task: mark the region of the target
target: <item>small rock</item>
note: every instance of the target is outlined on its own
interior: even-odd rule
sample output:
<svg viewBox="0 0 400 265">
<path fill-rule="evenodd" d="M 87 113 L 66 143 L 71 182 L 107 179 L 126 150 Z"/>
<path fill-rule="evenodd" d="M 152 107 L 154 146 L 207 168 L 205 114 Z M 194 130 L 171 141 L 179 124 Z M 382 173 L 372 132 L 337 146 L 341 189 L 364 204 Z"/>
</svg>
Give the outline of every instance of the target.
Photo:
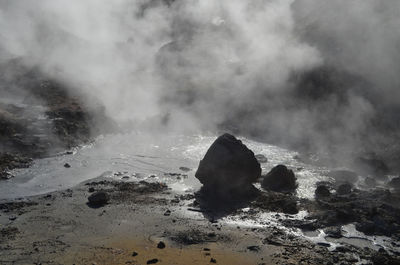
<svg viewBox="0 0 400 265">
<path fill-rule="evenodd" d="M 336 226 L 332 227 L 329 227 L 324 230 L 325 234 L 329 237 L 334 238 L 341 238 L 342 236 L 342 231 L 340 226 Z"/>
<path fill-rule="evenodd" d="M 344 246 L 337 246 L 334 251 L 337 252 L 343 253 L 351 251 L 348 247 Z"/>
<path fill-rule="evenodd" d="M 102 206 L 106 204 L 109 200 L 109 196 L 106 192 L 102 191 L 97 191 L 99 192 L 94 193 L 88 197 L 89 204 L 93 206 Z"/>
<path fill-rule="evenodd" d="M 203 251 L 210 251 L 210 249 L 208 248 L 203 248 Z"/>
<path fill-rule="evenodd" d="M 180 167 L 178 168 L 182 171 L 187 172 L 191 171 L 191 169 L 187 167 Z"/>
<path fill-rule="evenodd" d="M 364 233 L 368 235 L 373 235 L 376 229 L 374 222 L 366 220 L 365 221 L 356 223 L 355 227 L 356 229 L 357 230 Z"/>
<path fill-rule="evenodd" d="M 171 211 L 170 210 L 166 210 L 166 213 L 165 211 L 164 216 L 170 216 L 171 215 Z"/>
<path fill-rule="evenodd" d="M 331 194 L 328 188 L 324 185 L 320 185 L 316 188 L 315 192 L 315 196 L 317 199 L 321 198 L 325 198 L 330 196 Z"/>
<path fill-rule="evenodd" d="M 133 252 L 132 255 L 132 257 L 138 256 L 138 253 L 137 252 Z"/>
<path fill-rule="evenodd" d="M 216 259 L 212 258 L 210 259 L 210 263 L 217 263 Z"/>
<path fill-rule="evenodd" d="M 95 191 L 94 187 L 90 187 L 88 190 L 88 192 L 92 193 L 93 192 Z"/>
<path fill-rule="evenodd" d="M 294 192 L 297 187 L 296 178 L 292 170 L 289 170 L 286 166 L 282 165 L 275 166 L 277 167 L 272 168 L 270 172 L 265 176 L 262 182 L 262 187 L 267 190 L 270 190 L 278 192 Z"/>
<path fill-rule="evenodd" d="M 211 232 L 206 235 L 209 237 L 216 237 L 216 234 L 213 232 Z"/>
<path fill-rule="evenodd" d="M 64 166 L 66 168 L 71 168 L 71 165 L 67 163 L 65 163 Z"/>
<path fill-rule="evenodd" d="M 259 163 L 266 163 L 268 162 L 268 158 L 264 155 L 262 154 L 259 154 L 255 155 L 255 156 Z"/>
<path fill-rule="evenodd" d="M 158 263 L 158 259 L 155 258 L 155 259 L 148 260 L 147 263 L 148 264 L 153 264 Z"/>
<path fill-rule="evenodd" d="M 171 203 L 178 203 L 181 201 L 177 198 L 173 199 L 172 198 Z"/>
<path fill-rule="evenodd" d="M 162 249 L 164 249 L 166 246 L 164 242 L 160 241 L 157 246 L 157 248 Z"/>
<path fill-rule="evenodd" d="M 250 246 L 246 248 L 251 251 L 256 252 L 260 251 L 260 247 L 258 246 Z"/>
<path fill-rule="evenodd" d="M 17 219 L 17 217 L 15 216 L 10 216 L 9 219 L 11 221 L 13 221 Z"/>
<path fill-rule="evenodd" d="M 0 179 L 6 180 L 10 179 L 14 177 L 15 176 L 10 173 L 11 172 L 6 171 L 2 171 L 4 172 L 0 172 Z"/>
</svg>

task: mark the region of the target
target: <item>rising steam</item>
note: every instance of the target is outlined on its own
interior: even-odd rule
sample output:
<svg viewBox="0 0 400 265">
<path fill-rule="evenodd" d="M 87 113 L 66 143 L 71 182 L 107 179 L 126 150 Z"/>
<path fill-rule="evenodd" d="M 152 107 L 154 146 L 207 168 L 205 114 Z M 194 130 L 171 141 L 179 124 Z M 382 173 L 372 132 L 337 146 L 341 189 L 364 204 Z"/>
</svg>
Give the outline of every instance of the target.
<svg viewBox="0 0 400 265">
<path fill-rule="evenodd" d="M 366 144 L 379 144 L 387 137 L 374 129 L 367 137 L 365 132 L 372 129 L 385 111 L 393 116 L 393 108 L 400 103 L 399 79 L 400 35 L 399 1 L 347 0 L 322 1 L 312 0 L 229 0 L 224 1 L 196 0 L 159 1 L 155 0 L 97 0 L 75 1 L 50 0 L 34 1 L 0 1 L 0 61 L 21 57 L 26 65 L 39 67 L 46 74 L 69 85 L 73 91 L 86 95 L 89 104 L 93 98 L 103 103 L 109 116 L 118 121 L 158 120 L 171 128 L 182 130 L 213 129 L 221 126 L 264 136 L 273 141 L 295 145 L 303 144 L 322 149 L 331 148 L 350 151 Z"/>
</svg>

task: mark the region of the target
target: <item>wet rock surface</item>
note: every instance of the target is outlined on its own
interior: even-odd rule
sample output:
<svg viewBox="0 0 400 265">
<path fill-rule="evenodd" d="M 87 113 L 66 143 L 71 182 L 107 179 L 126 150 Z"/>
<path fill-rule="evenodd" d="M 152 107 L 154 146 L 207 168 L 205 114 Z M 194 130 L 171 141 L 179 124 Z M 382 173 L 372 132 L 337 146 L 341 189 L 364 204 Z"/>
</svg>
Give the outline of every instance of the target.
<svg viewBox="0 0 400 265">
<path fill-rule="evenodd" d="M 14 176 L 9 172 L 9 171 L 16 168 L 26 168 L 30 166 L 32 162 L 32 159 L 17 154 L 5 153 L 0 153 L 0 179 L 8 179 Z"/>
<path fill-rule="evenodd" d="M 399 223 L 400 213 L 400 196 L 387 190 L 376 189 L 371 191 L 365 191 L 355 190 L 350 193 L 331 194 L 330 196 L 317 197 L 317 201 L 303 201 L 301 207 L 305 207 L 311 214 L 309 218 L 312 222 L 300 222 L 296 225 L 303 228 L 306 227 L 311 230 L 327 227 L 356 223 L 356 229 L 368 235 L 381 235 L 395 238 L 399 238 L 400 234 L 400 227 Z"/>
<path fill-rule="evenodd" d="M 279 165 L 275 167 L 271 169 L 272 170 L 265 175 L 262 182 L 262 187 L 267 190 L 271 190 L 277 192 L 286 192 L 291 193 L 295 191 L 297 187 L 296 179 L 295 175 L 292 170 L 288 169 L 285 165 Z"/>
</svg>

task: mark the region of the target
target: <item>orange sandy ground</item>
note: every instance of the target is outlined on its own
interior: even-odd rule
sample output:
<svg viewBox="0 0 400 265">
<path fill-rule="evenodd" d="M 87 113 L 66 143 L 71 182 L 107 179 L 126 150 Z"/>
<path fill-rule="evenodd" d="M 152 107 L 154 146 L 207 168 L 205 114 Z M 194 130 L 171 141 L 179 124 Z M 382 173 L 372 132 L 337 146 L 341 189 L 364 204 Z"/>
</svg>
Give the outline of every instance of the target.
<svg viewBox="0 0 400 265">
<path fill-rule="evenodd" d="M 260 263 L 260 256 L 256 257 L 255 253 L 244 252 L 235 252 L 226 248 L 219 243 L 201 244 L 181 247 L 171 246 L 167 243 L 167 247 L 163 249 L 157 249 L 157 243 L 147 239 L 139 240 L 140 239 L 128 240 L 118 240 L 118 242 L 111 242 L 101 247 L 96 247 L 95 249 L 85 250 L 68 251 L 61 261 L 64 264 L 94 264 L 98 265 L 123 264 L 132 264 L 141 265 L 147 264 L 147 261 L 156 258 L 159 260 L 156 264 L 175 265 L 196 265 L 215 264 L 211 262 L 211 257 L 217 261 L 217 264 L 234 265 L 255 265 Z M 131 254 L 136 251 L 138 255 L 134 257 Z M 204 248 L 209 248 L 211 251 L 204 251 Z"/>
</svg>

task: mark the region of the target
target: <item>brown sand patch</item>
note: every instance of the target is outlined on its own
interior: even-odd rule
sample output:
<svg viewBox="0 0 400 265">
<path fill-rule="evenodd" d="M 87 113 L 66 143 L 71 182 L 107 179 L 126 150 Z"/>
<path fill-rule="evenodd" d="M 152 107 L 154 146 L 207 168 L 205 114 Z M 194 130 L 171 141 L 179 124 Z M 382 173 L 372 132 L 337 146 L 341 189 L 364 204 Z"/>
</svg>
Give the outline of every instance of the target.
<svg viewBox="0 0 400 265">
<path fill-rule="evenodd" d="M 101 247 L 81 251 L 79 250 L 75 253 L 66 253 L 66 255 L 62 260 L 62 264 L 94 264 L 98 265 L 121 264 L 133 264 L 138 265 L 147 264 L 151 260 L 157 259 L 157 262 L 152 264 L 183 265 L 227 264 L 230 265 L 252 265 L 260 263 L 260 258 L 257 254 L 244 251 L 236 251 L 228 246 L 223 245 L 219 243 L 202 244 L 187 246 L 178 246 L 172 243 L 165 241 L 166 245 L 164 249 L 157 248 L 158 240 L 140 239 L 125 239 L 117 241 L 113 240 Z M 212 262 L 214 259 L 216 263 Z"/>
</svg>

